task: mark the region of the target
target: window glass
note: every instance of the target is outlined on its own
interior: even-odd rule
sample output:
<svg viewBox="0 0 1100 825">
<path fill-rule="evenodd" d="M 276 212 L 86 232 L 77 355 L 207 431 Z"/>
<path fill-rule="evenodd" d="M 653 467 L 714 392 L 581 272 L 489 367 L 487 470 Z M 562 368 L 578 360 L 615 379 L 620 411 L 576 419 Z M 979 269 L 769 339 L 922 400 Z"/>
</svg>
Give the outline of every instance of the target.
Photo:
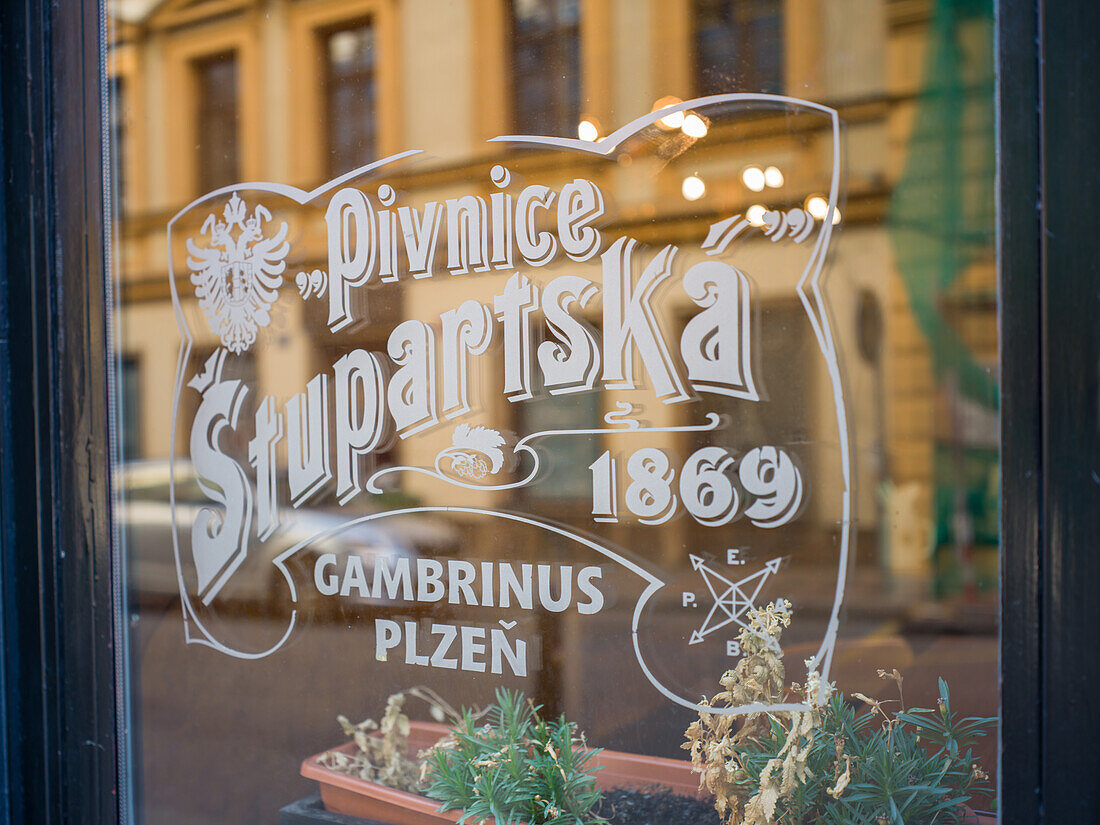
<svg viewBox="0 0 1100 825">
<path fill-rule="evenodd" d="M 327 33 L 324 38 L 327 73 L 324 91 L 326 106 L 325 123 L 329 154 L 329 171 L 335 175 L 366 164 L 375 159 L 375 132 L 374 53 L 373 30 L 369 24 L 365 23 L 348 28 L 342 28 Z"/>
<path fill-rule="evenodd" d="M 151 2 L 113 4 L 109 47 L 117 349 L 116 514 L 127 627 L 118 641 L 125 684 L 127 812 L 134 823 L 325 822 L 323 809 L 382 823 L 428 823 L 442 805 L 471 821 L 656 823 L 873 822 L 955 822 L 964 810 L 993 811 L 997 797 L 999 475 L 992 3 L 973 0 L 927 3 L 664 0 L 660 2 L 299 0 L 272 4 Z M 422 756 L 467 710 L 469 735 Z M 531 724 L 507 747 L 505 737 L 535 706 L 548 727 Z"/>
<path fill-rule="evenodd" d="M 718 94 L 732 89 L 783 92 L 783 62 L 784 58 L 783 15 L 784 3 L 780 0 L 696 0 L 693 4 L 693 20 L 695 55 L 694 63 L 696 90 L 699 95 Z"/>
<path fill-rule="evenodd" d="M 207 191 L 239 180 L 238 89 L 237 57 L 232 52 L 212 57 L 205 57 L 194 62 L 196 113 L 194 124 L 197 154 L 197 178 L 199 191 Z"/>
<path fill-rule="evenodd" d="M 514 114 L 514 126 L 518 133 L 571 136 L 575 133 L 579 118 L 581 97 L 580 32 L 581 0 L 511 0 L 512 103 Z"/>
<path fill-rule="evenodd" d="M 127 180 L 125 171 L 126 159 L 127 137 L 125 118 L 130 108 L 126 100 L 126 86 L 124 77 L 116 75 L 111 78 L 110 97 L 114 104 L 110 110 L 111 148 L 111 166 L 115 177 L 114 181 L 116 188 L 114 195 L 119 213 L 124 212 L 126 208 L 126 184 Z"/>
<path fill-rule="evenodd" d="M 122 356 L 119 362 L 119 384 L 120 404 L 122 409 L 128 411 L 123 420 L 121 444 L 124 455 L 135 456 L 142 454 L 140 416 L 142 388 L 141 361 L 137 356 Z"/>
<path fill-rule="evenodd" d="M 590 465 L 598 460 L 600 452 L 598 436 L 580 436 L 562 445 L 546 458 L 555 465 L 546 482 L 532 487 L 529 493 L 533 496 L 557 500 L 575 500 L 582 503 L 589 494 L 591 482 Z M 601 397 L 599 393 L 593 392 L 574 395 L 552 395 L 543 391 L 523 408 L 519 431 L 529 433 L 567 429 L 599 429 L 602 421 Z"/>
</svg>

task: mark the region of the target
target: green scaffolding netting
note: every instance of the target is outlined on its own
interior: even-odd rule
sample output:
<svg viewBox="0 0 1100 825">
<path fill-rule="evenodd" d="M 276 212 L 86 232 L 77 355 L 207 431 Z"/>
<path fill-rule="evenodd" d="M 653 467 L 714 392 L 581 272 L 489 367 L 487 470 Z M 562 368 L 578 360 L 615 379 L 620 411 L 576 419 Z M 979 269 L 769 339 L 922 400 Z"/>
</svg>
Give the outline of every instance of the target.
<svg viewBox="0 0 1100 825">
<path fill-rule="evenodd" d="M 959 392 L 975 402 L 996 410 L 998 399 L 997 382 L 985 366 L 977 362 L 948 321 L 944 310 L 954 301 L 983 300 L 993 296 L 959 295 L 959 278 L 974 261 L 993 256 L 995 219 L 994 186 L 995 168 L 993 46 L 993 13 L 991 0 L 940 0 L 936 5 L 928 41 L 924 82 L 918 100 L 903 174 L 894 191 L 888 221 L 899 269 L 917 322 L 929 343 L 935 375 L 940 381 L 952 376 Z"/>
<path fill-rule="evenodd" d="M 904 171 L 894 191 L 887 221 L 900 274 L 916 321 L 929 346 L 935 383 L 955 412 L 963 405 L 995 412 L 999 402 L 997 378 L 967 347 L 952 322 L 977 307 L 988 313 L 995 304 L 995 294 L 979 294 L 982 287 L 967 283 L 964 275 L 971 264 L 993 261 L 995 224 L 994 178 L 995 158 L 993 19 L 992 0 L 937 0 L 926 46 L 924 77 L 907 146 Z M 998 457 L 995 443 L 978 443 L 952 421 L 945 441 L 944 429 L 937 426 L 933 454 L 933 558 L 937 558 L 934 591 L 943 597 L 976 580 L 965 547 L 997 545 L 998 500 L 996 486 Z"/>
</svg>

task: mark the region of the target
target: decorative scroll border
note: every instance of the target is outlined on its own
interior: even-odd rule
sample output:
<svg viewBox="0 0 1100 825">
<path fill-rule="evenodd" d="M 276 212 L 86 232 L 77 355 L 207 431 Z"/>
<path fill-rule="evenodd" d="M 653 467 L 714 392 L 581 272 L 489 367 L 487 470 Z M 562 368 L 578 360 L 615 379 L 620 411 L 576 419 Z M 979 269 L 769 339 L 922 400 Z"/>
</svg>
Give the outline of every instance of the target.
<svg viewBox="0 0 1100 825">
<path fill-rule="evenodd" d="M 488 142 L 506 142 L 574 151 L 611 158 L 630 137 L 672 113 L 712 105 L 737 102 L 777 103 L 818 112 L 829 118 L 832 132 L 832 167 L 827 210 L 808 262 L 796 287 L 826 364 L 833 393 L 841 460 L 841 533 L 836 586 L 830 618 L 821 645 L 808 664 L 821 673 L 823 684 L 828 680 L 838 632 L 852 544 L 852 468 L 851 441 L 838 354 L 822 289 L 822 275 L 839 194 L 840 162 L 840 121 L 836 109 L 802 99 L 779 95 L 736 93 L 709 96 L 683 102 L 636 118 L 600 141 L 538 136 L 509 135 L 493 138 Z M 196 205 L 234 191 L 269 191 L 305 205 L 349 181 L 422 153 L 422 150 L 409 150 L 363 166 L 310 191 L 272 182 L 247 182 L 217 189 L 192 201 L 171 218 L 167 227 L 169 286 L 181 338 L 173 400 L 169 450 L 170 504 L 173 515 L 173 547 L 187 644 L 203 644 L 235 658 L 259 660 L 277 651 L 288 640 L 296 624 L 297 610 L 293 609 L 285 633 L 273 646 L 260 652 L 237 651 L 220 642 L 206 629 L 191 601 L 184 582 L 178 531 L 175 522 L 174 461 L 180 396 L 186 364 L 195 341 L 183 315 L 173 263 L 173 232 L 176 222 Z M 738 714 L 768 710 L 807 710 L 804 704 L 753 705 L 726 709 L 704 707 L 669 690 L 648 670 L 638 642 L 638 626 L 642 607 L 664 583 L 614 551 L 557 526 L 507 512 L 457 507 L 421 507 L 371 515 L 348 522 L 346 527 L 380 517 L 417 512 L 460 512 L 481 514 L 526 523 L 572 539 L 639 574 L 648 583 L 634 610 L 632 633 L 637 661 L 646 677 L 660 693 L 677 704 L 698 712 Z M 282 562 L 296 551 L 337 529 L 323 532 L 281 554 L 275 563 L 288 582 L 293 600 L 297 599 L 293 579 Z M 525 450 L 537 454 L 526 442 L 555 432 L 534 433 L 520 442 Z M 628 427 L 605 432 L 641 431 Z M 579 430 L 572 434 L 604 432 Z M 405 468 L 430 473 L 425 468 Z M 482 490 L 495 488 L 472 485 Z"/>
</svg>

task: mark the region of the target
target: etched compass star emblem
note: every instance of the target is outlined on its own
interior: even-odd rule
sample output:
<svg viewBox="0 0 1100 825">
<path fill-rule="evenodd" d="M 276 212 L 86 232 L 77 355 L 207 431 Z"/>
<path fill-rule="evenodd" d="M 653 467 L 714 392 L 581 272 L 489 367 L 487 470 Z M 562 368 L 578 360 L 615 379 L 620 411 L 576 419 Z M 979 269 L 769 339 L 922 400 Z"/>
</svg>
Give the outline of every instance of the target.
<svg viewBox="0 0 1100 825">
<path fill-rule="evenodd" d="M 745 617 L 754 608 L 756 600 L 766 580 L 772 575 L 778 572 L 781 558 L 772 559 L 765 564 L 764 568 L 737 581 L 733 581 L 708 567 L 704 559 L 694 555 L 689 555 L 692 566 L 700 575 L 713 600 L 713 605 L 699 628 L 693 631 L 689 641 L 690 645 L 701 643 L 705 637 L 732 623 L 752 631 Z"/>
</svg>

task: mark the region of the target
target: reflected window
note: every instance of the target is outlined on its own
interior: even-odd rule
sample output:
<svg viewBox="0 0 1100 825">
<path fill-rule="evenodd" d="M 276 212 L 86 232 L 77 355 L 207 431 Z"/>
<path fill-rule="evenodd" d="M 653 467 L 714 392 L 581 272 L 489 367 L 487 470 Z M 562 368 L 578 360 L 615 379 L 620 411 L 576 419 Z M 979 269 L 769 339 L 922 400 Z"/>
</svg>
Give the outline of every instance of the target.
<svg viewBox="0 0 1100 825">
<path fill-rule="evenodd" d="M 201 193 L 240 181 L 239 151 L 238 63 L 236 53 L 225 53 L 196 61 L 194 67 L 197 90 L 196 144 L 198 151 L 198 184 Z"/>
<path fill-rule="evenodd" d="M 122 418 L 121 444 L 123 460 L 129 460 L 141 456 L 141 403 L 142 399 L 141 378 L 141 365 L 139 357 L 127 354 L 120 359 L 119 387 Z"/>
<path fill-rule="evenodd" d="M 602 451 L 599 436 L 559 439 L 542 455 L 547 467 L 542 477 L 526 491 L 529 499 L 548 501 L 585 501 L 591 498 L 591 472 L 588 468 L 599 456 Z M 526 434 L 550 431 L 576 429 L 599 429 L 602 423 L 600 393 L 593 391 L 561 395 L 551 395 L 544 393 L 520 404 L 520 432 Z"/>
<path fill-rule="evenodd" d="M 369 23 L 365 23 L 330 31 L 324 35 L 324 49 L 326 72 L 324 87 L 328 170 L 331 177 L 376 160 L 376 127 L 375 52 L 374 31 Z"/>
<path fill-rule="evenodd" d="M 575 137 L 580 114 L 581 87 L 580 72 L 580 0 L 510 0 L 511 20 L 514 130 L 519 134 L 552 135 Z"/>
<path fill-rule="evenodd" d="M 783 0 L 695 0 L 693 7 L 694 41 L 694 70 L 696 94 L 700 96 L 736 91 L 774 93 L 783 92 Z"/>
<path fill-rule="evenodd" d="M 812 394 L 806 389 L 813 386 L 813 344 L 805 318 L 805 310 L 800 304 L 781 300 L 772 300 L 762 304 L 758 323 L 763 330 L 755 342 L 757 363 L 755 377 L 762 400 L 751 405 L 722 394 L 707 395 L 707 406 L 726 417 L 725 426 L 711 437 L 710 443 L 723 445 L 735 440 L 747 449 L 752 445 L 793 445 L 809 443 L 815 438 L 813 428 L 816 417 L 820 415 L 811 402 Z"/>
<path fill-rule="evenodd" d="M 111 162 L 116 209 L 119 215 L 124 214 L 126 210 L 126 144 L 127 136 L 126 131 L 125 114 L 129 109 L 126 84 L 123 78 L 115 76 L 110 79 L 111 93 L 113 101 L 110 107 L 111 149 Z"/>
</svg>

